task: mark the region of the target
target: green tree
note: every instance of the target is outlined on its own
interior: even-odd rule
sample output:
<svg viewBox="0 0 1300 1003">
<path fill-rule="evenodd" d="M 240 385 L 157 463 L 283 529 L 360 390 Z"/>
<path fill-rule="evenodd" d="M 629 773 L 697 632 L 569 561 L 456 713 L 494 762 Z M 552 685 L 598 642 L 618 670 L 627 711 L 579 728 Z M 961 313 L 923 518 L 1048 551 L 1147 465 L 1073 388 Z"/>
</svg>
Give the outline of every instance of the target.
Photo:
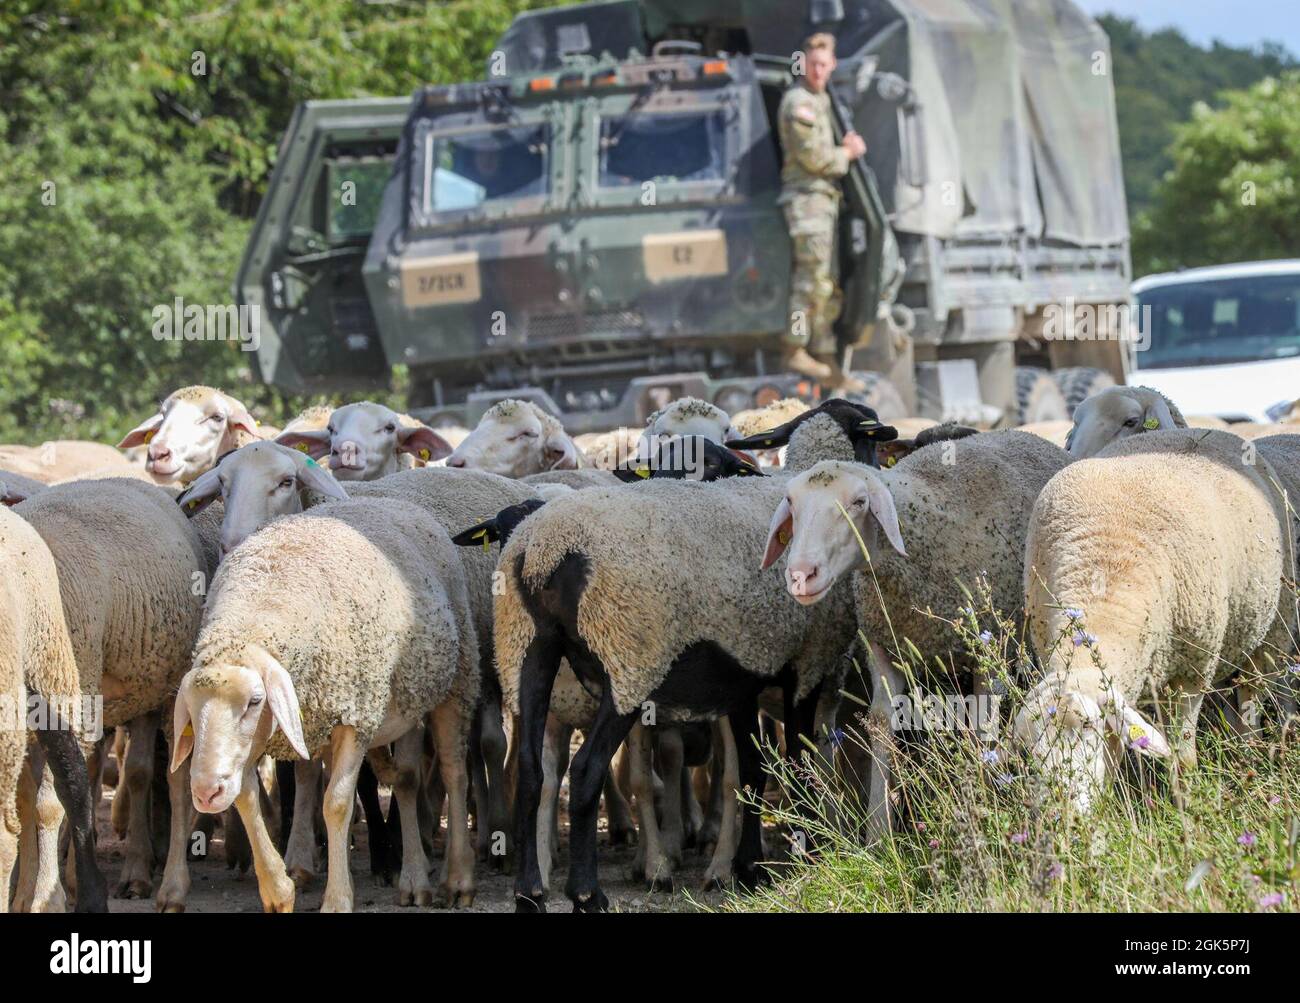
<svg viewBox="0 0 1300 1003">
<path fill-rule="evenodd" d="M 1170 152 L 1173 166 L 1155 190 L 1153 208 L 1139 217 L 1134 231 L 1134 255 L 1137 274 L 1183 267 L 1294 256 L 1300 248 L 1300 72 L 1292 71 L 1278 78 L 1267 78 L 1247 90 L 1224 94 L 1225 106 L 1217 110 L 1198 103 L 1189 122 L 1177 128 Z"/>
</svg>

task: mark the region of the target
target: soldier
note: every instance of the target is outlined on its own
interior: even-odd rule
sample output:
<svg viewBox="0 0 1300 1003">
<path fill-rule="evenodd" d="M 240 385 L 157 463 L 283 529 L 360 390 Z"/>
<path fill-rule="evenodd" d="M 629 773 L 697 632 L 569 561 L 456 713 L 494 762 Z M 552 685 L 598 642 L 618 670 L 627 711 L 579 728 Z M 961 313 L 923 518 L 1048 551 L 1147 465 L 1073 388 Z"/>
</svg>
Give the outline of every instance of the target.
<svg viewBox="0 0 1300 1003">
<path fill-rule="evenodd" d="M 859 134 L 850 131 L 839 145 L 834 144 L 828 83 L 836 66 L 834 37 L 826 33 L 813 34 L 803 45 L 805 75 L 785 92 L 778 114 L 780 139 L 784 155 L 781 199 L 793 244 L 793 263 L 789 304 L 791 318 L 782 362 L 786 369 L 850 392 L 864 392 L 865 386 L 841 370 L 832 325 L 840 314 L 841 294 L 835 280 L 836 223 L 841 197 L 838 180 L 846 174 L 852 161 L 864 154 L 867 146 Z"/>
</svg>

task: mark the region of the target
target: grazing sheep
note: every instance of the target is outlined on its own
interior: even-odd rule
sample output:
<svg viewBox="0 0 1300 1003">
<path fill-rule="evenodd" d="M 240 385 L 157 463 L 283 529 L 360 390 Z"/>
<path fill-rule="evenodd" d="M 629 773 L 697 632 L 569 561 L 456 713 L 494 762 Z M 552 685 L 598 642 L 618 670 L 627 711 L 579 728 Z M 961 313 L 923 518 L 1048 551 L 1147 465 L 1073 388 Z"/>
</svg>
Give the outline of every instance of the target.
<svg viewBox="0 0 1300 1003">
<path fill-rule="evenodd" d="M 582 464 L 581 451 L 557 419 L 532 402 L 510 399 L 498 402 L 486 411 L 476 427 L 447 458 L 447 467 L 480 469 L 509 478 L 519 478 L 546 471 L 576 469 Z"/>
<path fill-rule="evenodd" d="M 176 390 L 163 401 L 158 412 L 129 432 L 118 445 L 121 450 L 148 444 L 146 469 L 158 484 L 187 484 L 214 465 L 222 454 L 259 438 L 256 421 L 241 402 L 217 389 L 196 384 Z"/>
<path fill-rule="evenodd" d="M 1079 810 L 1088 812 L 1125 747 L 1149 756 L 1169 756 L 1167 737 L 1136 708 L 1153 697 L 1167 712 L 1165 719 L 1182 767 L 1194 766 L 1196 721 L 1206 690 L 1242 667 L 1264 668 L 1269 658 L 1290 650 L 1287 638 L 1296 625 L 1293 604 L 1283 601 L 1292 570 L 1290 521 L 1276 486 L 1280 481 L 1261 451 L 1250 460 L 1241 440 L 1225 431 L 1155 432 L 1115 443 L 1095 458 L 1072 463 L 1046 485 L 1035 506 L 1029 530 L 1023 575 L 1030 636 L 1045 671 L 1016 718 L 1015 737 L 1070 794 Z"/>
<path fill-rule="evenodd" d="M 41 483 L 50 484 L 76 476 L 84 476 L 87 471 L 105 469 L 114 471 L 114 476 L 129 476 L 131 464 L 123 454 L 112 447 L 99 443 L 76 440 L 52 440 L 33 447 L 19 446 L 0 446 L 0 471 L 18 474 Z"/>
<path fill-rule="evenodd" d="M 150 801 L 158 711 L 167 703 L 187 665 L 200 620 L 207 568 L 198 540 L 166 491 L 133 480 L 116 478 L 98 481 L 80 481 L 49 488 L 13 508 L 41 534 L 53 556 L 83 694 L 103 697 L 103 728 L 131 723 L 133 737 L 119 786 L 131 792 L 126 858 L 116 892 L 121 897 L 146 897 L 150 892 L 153 855 L 150 833 Z M 183 783 L 171 783 L 172 821 L 166 868 L 156 903 L 161 910 L 181 908 L 189 884 L 185 856 L 188 832 Z"/>
<path fill-rule="evenodd" d="M 1072 427 L 1065 441 L 1065 449 L 1075 460 L 1094 456 L 1112 442 L 1131 436 L 1153 431 L 1187 427 L 1186 422 L 1176 406 L 1159 392 L 1146 387 L 1112 386 L 1086 399 L 1076 408 Z"/>
<path fill-rule="evenodd" d="M 601 686 L 600 704 L 571 773 L 571 862 L 567 892 L 580 912 L 608 906 L 596 877 L 595 824 L 598 801 L 611 756 L 648 705 L 660 723 L 728 715 L 736 734 L 740 780 L 757 791 L 762 788 L 762 768 L 757 746 L 757 695 L 768 684 L 788 685 L 802 721 L 795 732 L 812 737 L 814 712 L 820 720 L 836 698 L 843 655 L 853 642 L 849 595 L 842 589 L 837 599 L 810 610 L 782 603 L 779 584 L 737 564 L 733 555 L 758 545 L 784 479 L 742 478 L 718 484 L 656 479 L 632 489 L 589 489 L 556 499 L 520 525 L 499 559 L 505 578 L 495 615 L 498 672 L 506 699 L 520 717 L 520 770 L 515 821 L 523 856 L 516 880 L 517 909 L 541 909 L 545 895 L 537 853 L 537 826 L 545 719 L 556 674 L 565 657 L 582 683 Z M 810 463 L 824 454 L 875 457 L 871 439 L 893 436 L 868 409 L 835 399 L 745 448 L 769 448 L 789 441 L 791 465 Z M 759 816 L 747 805 L 735 869 L 742 882 L 755 882 L 761 850 Z"/>
<path fill-rule="evenodd" d="M 853 573 L 858 625 L 868 641 L 872 694 L 867 722 L 872 754 L 869 817 L 873 836 L 889 831 L 892 751 L 892 699 L 905 693 L 906 676 L 895 667 L 886 639 L 908 639 L 930 664 L 936 655 L 969 669 L 974 667 L 948 622 L 959 618 L 978 580 L 987 580 L 994 607 L 1021 619 L 1024 542 L 1035 500 L 1044 485 L 1070 462 L 1067 453 L 1041 438 L 1016 430 L 971 434 L 972 430 L 950 427 L 930 431 L 932 439 L 885 471 L 843 462 L 822 462 L 791 480 L 771 519 L 761 566 L 768 569 L 789 548 L 784 577 L 790 594 L 801 605 L 818 604 L 846 574 Z M 988 680 L 976 678 L 976 692 L 987 692 Z M 871 556 L 869 568 L 859 543 L 859 534 Z M 946 432 L 960 438 L 939 439 Z"/>
<path fill-rule="evenodd" d="M 8 910 L 10 877 L 15 861 L 21 814 L 24 841 L 34 847 L 38 838 L 42 844 L 39 860 L 29 862 L 16 900 L 29 910 L 62 909 L 62 890 L 58 884 L 57 843 L 61 815 L 56 804 L 37 807 L 31 794 L 16 803 L 26 750 L 28 694 L 40 702 L 42 726 L 34 730 L 39 745 L 32 748 L 30 774 L 22 779 L 30 785 L 49 768 L 59 800 L 68 813 L 77 870 L 77 908 L 79 912 L 107 912 L 106 884 L 94 860 L 93 809 L 85 760 L 76 737 L 94 723 L 81 720 L 81 687 L 59 589 L 58 573 L 51 552 L 34 528 L 17 514 L 0 507 L 0 683 L 0 913 Z"/>
<path fill-rule="evenodd" d="M 327 455 L 330 469 L 336 478 L 345 481 L 369 481 L 397 472 L 401 455 L 409 455 L 427 463 L 442 459 L 451 454 L 453 448 L 433 430 L 382 405 L 366 401 L 347 405 L 333 410 L 328 416 L 325 427 L 318 429 L 306 427 L 301 423 L 280 434 L 275 440 L 282 445 L 300 449 L 316 460 L 323 460 Z"/>
<path fill-rule="evenodd" d="M 439 895 L 447 905 L 471 905 L 474 892 L 473 857 L 467 826 L 465 758 L 479 686 L 478 647 L 461 558 L 442 526 L 424 510 L 396 499 L 364 499 L 339 502 L 269 523 L 227 556 L 214 580 L 190 671 L 184 675 L 176 701 L 172 770 L 191 755 L 190 780 L 195 808 L 212 814 L 235 804 L 250 834 L 264 909 L 276 912 L 292 910 L 295 888 L 268 835 L 257 793 L 256 765 L 264 751 L 277 758 L 310 758 L 329 750 L 332 771 L 324 800 L 330 859 L 322 911 L 351 911 L 353 898 L 348 862 L 349 831 L 357 776 L 368 749 L 395 743 L 397 768 L 395 791 L 402 819 L 403 857 L 398 904 L 426 905 L 433 900 L 416 812 L 423 744 L 419 729 L 426 716 L 436 738 L 439 765 L 450 802 L 448 845 Z"/>
</svg>

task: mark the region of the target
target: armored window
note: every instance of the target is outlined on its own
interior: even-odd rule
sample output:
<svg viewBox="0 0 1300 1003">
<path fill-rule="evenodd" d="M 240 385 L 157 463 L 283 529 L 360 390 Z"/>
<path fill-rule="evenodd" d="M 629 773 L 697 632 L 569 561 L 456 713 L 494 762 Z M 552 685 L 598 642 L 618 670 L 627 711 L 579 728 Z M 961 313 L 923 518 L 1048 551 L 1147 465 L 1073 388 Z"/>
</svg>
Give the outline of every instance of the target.
<svg viewBox="0 0 1300 1003">
<path fill-rule="evenodd" d="M 343 240 L 359 237 L 368 237 L 373 230 L 384 188 L 392 170 L 392 158 L 342 158 L 327 161 L 327 180 L 326 195 L 329 205 L 327 214 L 328 236 L 331 240 Z"/>
<path fill-rule="evenodd" d="M 725 159 L 725 129 L 723 113 L 719 110 L 703 113 L 633 113 L 628 115 L 602 118 L 600 126 L 599 185 L 609 188 L 643 184 L 649 180 L 673 183 L 718 182 L 724 179 Z"/>
<path fill-rule="evenodd" d="M 494 200 L 514 200 L 547 195 L 551 184 L 548 158 L 550 129 L 546 126 L 483 129 L 453 134 L 429 134 L 425 139 L 423 207 L 426 214 L 464 212 Z"/>
</svg>

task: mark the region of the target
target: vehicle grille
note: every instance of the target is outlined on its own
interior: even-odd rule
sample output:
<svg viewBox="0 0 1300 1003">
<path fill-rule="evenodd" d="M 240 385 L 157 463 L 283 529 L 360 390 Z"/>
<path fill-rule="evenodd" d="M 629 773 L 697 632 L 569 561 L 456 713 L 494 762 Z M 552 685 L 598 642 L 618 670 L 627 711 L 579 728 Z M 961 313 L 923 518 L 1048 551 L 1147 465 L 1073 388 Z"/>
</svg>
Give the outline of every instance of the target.
<svg viewBox="0 0 1300 1003">
<path fill-rule="evenodd" d="M 640 311 L 627 309 L 593 311 L 583 315 L 572 313 L 535 313 L 528 316 L 527 337 L 529 342 L 552 342 L 578 338 L 584 335 L 599 334 L 613 334 L 618 335 L 639 334 L 644 326 L 644 319 Z"/>
</svg>

